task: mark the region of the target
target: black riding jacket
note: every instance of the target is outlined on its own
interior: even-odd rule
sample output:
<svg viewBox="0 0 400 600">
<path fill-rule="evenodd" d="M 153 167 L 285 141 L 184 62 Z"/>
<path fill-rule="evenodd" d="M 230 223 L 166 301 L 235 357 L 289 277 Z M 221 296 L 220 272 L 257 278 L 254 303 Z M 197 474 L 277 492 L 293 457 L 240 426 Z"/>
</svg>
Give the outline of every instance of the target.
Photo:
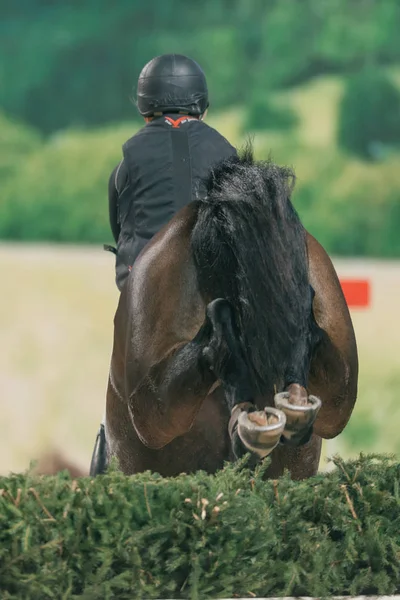
<svg viewBox="0 0 400 600">
<path fill-rule="evenodd" d="M 221 160 L 236 154 L 236 150 L 222 135 L 202 121 L 192 117 L 169 114 L 155 119 L 147 124 L 123 145 L 123 160 L 111 176 L 109 186 L 110 225 L 117 245 L 116 270 L 116 284 L 121 291 L 131 267 L 140 252 L 151 238 L 184 206 L 204 194 L 203 181 L 212 167 Z"/>
</svg>

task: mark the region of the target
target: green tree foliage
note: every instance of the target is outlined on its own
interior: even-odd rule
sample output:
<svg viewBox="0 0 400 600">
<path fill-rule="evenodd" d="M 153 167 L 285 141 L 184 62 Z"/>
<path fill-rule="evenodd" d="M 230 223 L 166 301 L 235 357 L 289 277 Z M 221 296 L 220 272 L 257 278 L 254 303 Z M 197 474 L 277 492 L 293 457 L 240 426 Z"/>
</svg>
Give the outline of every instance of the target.
<svg viewBox="0 0 400 600">
<path fill-rule="evenodd" d="M 400 145 L 400 92 L 387 76 L 378 69 L 367 69 L 349 80 L 339 108 L 338 143 L 344 149 L 365 159 L 374 159 L 381 158 L 388 146 Z"/>
<path fill-rule="evenodd" d="M 388 151 L 398 142 L 399 122 L 398 94 L 385 78 L 383 66 L 400 63 L 400 3 L 396 0 L 208 0 L 195 4 L 181 0 L 154 0 L 150 5 L 138 0 L 86 0 L 80 3 L 57 0 L 24 0 L 0 5 L 0 139 L 0 237 L 4 239 L 91 242 L 100 243 L 110 241 L 106 192 L 108 175 L 121 157 L 121 144 L 138 129 L 137 113 L 132 103 L 136 78 L 146 61 L 163 52 L 184 52 L 201 62 L 209 80 L 212 123 L 234 143 L 240 143 L 239 136 L 249 131 L 268 130 L 255 138 L 260 159 L 271 153 L 276 162 L 293 164 L 300 175 L 293 199 L 306 226 L 332 254 L 400 257 L 399 179 L 395 153 Z M 324 113 L 322 96 L 301 99 L 301 90 L 318 82 L 318 74 L 339 73 L 333 79 L 341 82 L 373 58 L 378 71 L 362 71 L 363 75 L 351 78 L 340 108 L 339 144 L 362 157 L 383 156 L 385 160 L 365 171 L 363 163 L 337 151 L 333 137 L 310 143 L 307 133 L 325 129 L 324 120 L 335 122 L 337 96 L 332 110 Z M 223 124 L 233 114 L 232 126 L 225 128 Z"/>
<path fill-rule="evenodd" d="M 100 244 L 113 241 L 108 220 L 107 187 L 108 176 L 121 158 L 121 147 L 125 140 L 135 133 L 140 125 L 127 123 L 90 130 L 67 130 L 44 140 L 34 131 L 14 122 L 10 123 L 0 116 L 2 128 L 0 163 L 1 175 L 0 238 L 25 241 L 84 242 Z M 398 234 L 400 219 L 398 160 L 396 155 L 372 166 L 354 161 L 330 148 L 323 150 L 306 147 L 302 144 L 296 149 L 294 137 L 293 154 L 288 153 L 293 134 L 289 132 L 279 132 L 279 139 L 288 137 L 283 155 L 278 157 L 275 149 L 272 154 L 276 162 L 298 165 L 303 172 L 295 187 L 293 201 L 305 225 L 318 239 L 330 253 L 337 255 L 400 257 L 400 238 Z M 271 101 L 272 113 L 262 104 L 259 118 L 269 117 L 268 128 L 274 129 L 281 115 L 279 101 Z M 267 157 L 271 150 L 270 131 L 263 135 L 257 133 L 256 140 L 266 145 L 258 148 L 258 157 Z M 235 124 L 240 122 L 240 113 L 235 111 L 232 118 Z M 217 115 L 217 127 L 223 118 Z M 261 124 L 257 121 L 253 124 L 258 130 Z"/>
<path fill-rule="evenodd" d="M 38 143 L 34 152 L 14 155 L 13 167 L 9 176 L 2 183 L 2 201 L 0 205 L 0 234 L 3 238 L 18 240 L 44 240 L 60 242 L 95 242 L 102 243 L 110 240 L 111 235 L 108 220 L 107 191 L 107 182 L 112 170 L 121 159 L 121 145 L 125 140 L 136 132 L 137 127 L 122 126 L 84 132 L 70 131 L 57 135 L 43 143 Z M 10 138 L 14 129 L 7 129 Z"/>
<path fill-rule="evenodd" d="M 294 127 L 297 123 L 297 116 L 287 107 L 282 108 L 275 105 L 269 101 L 265 94 L 263 95 L 252 96 L 249 103 L 246 107 L 246 116 L 243 125 L 243 132 L 249 132 L 267 130 L 288 130 Z"/>
<path fill-rule="evenodd" d="M 0 176 L 2 184 L 17 173 L 22 163 L 34 152 L 41 146 L 41 136 L 33 129 L 16 121 L 6 118 L 4 114 L 0 113 Z"/>
<path fill-rule="evenodd" d="M 313 0 L 205 0 L 199 4 L 181 0 L 153 0 L 151 4 L 138 0 L 87 0 L 83 3 L 37 0 L 23 2 L 2 3 L 0 9 L 0 107 L 46 133 L 70 126 L 91 126 L 130 118 L 133 112 L 129 100 L 141 67 L 155 55 L 166 52 L 186 53 L 199 61 L 205 68 L 209 81 L 212 106 L 219 108 L 246 103 L 253 94 L 258 95 L 267 89 L 293 85 L 315 75 L 330 72 L 345 72 L 359 67 L 364 63 L 366 54 L 373 55 L 379 65 L 397 62 L 400 55 L 400 3 L 395 0 Z"/>
<path fill-rule="evenodd" d="M 0 595 L 2 599 L 95 598 L 189 598 L 193 600 L 209 598 L 292 596 L 330 597 L 334 595 L 393 594 L 400 592 L 400 506 L 399 501 L 400 465 L 389 458 L 377 456 L 346 463 L 336 459 L 337 468 L 331 474 L 322 474 L 303 482 L 292 482 L 287 475 L 275 482 L 262 481 L 262 473 L 269 460 L 254 474 L 240 464 L 230 466 L 213 476 L 202 473 L 170 479 L 148 474 L 126 477 L 114 470 L 95 479 L 83 478 L 73 481 L 66 474 L 41 478 L 20 474 L 0 478 Z"/>
<path fill-rule="evenodd" d="M 357 169 L 354 164 L 353 174 L 355 178 L 347 191 L 335 189 L 335 180 L 324 170 L 317 176 L 314 182 L 308 182 L 302 186 L 300 181 L 294 195 L 294 203 L 307 229 L 316 236 L 329 253 L 338 256 L 382 257 L 383 258 L 400 257 L 400 238 L 398 231 L 400 220 L 400 206 L 397 181 L 396 186 L 385 188 L 385 171 L 389 173 L 389 168 L 384 169 L 379 176 L 363 181 L 361 172 L 357 177 Z M 390 171 L 394 172 L 398 160 L 396 155 L 390 165 Z"/>
</svg>

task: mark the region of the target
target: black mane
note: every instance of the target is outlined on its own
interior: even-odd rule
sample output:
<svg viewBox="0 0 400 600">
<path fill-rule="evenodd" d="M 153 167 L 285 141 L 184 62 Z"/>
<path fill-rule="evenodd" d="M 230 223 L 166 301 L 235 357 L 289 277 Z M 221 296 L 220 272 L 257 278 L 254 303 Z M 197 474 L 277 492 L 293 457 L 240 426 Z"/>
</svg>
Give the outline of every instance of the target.
<svg viewBox="0 0 400 600">
<path fill-rule="evenodd" d="M 199 201 L 198 219 L 192 234 L 192 247 L 197 269 L 200 292 L 209 299 L 220 297 L 226 298 L 234 306 L 243 348 L 253 376 L 255 389 L 261 393 L 271 392 L 274 386 L 280 387 L 290 364 L 294 344 L 307 335 L 311 304 L 305 231 L 290 200 L 296 177 L 290 168 L 281 167 L 270 161 L 258 161 L 254 159 L 252 147 L 249 143 L 240 154 L 223 161 L 214 168 L 205 182 L 207 196 Z"/>
</svg>

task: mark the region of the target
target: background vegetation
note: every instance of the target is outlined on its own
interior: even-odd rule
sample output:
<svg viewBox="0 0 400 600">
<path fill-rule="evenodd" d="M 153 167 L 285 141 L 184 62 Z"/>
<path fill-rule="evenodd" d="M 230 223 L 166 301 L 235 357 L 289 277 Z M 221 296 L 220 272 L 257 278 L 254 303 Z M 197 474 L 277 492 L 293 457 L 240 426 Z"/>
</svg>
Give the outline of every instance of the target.
<svg viewBox="0 0 400 600">
<path fill-rule="evenodd" d="M 254 132 L 259 158 L 271 153 L 277 161 L 294 165 L 299 179 L 294 201 L 306 225 L 332 253 L 343 255 L 400 257 L 400 171 L 397 167 L 400 139 L 400 4 L 395 0 L 303 0 L 205 0 L 199 4 L 175 0 L 154 0 L 150 6 L 138 0 L 121 0 L 117 5 L 109 0 L 87 0 L 83 3 L 39 0 L 27 0 L 0 8 L 0 180 L 1 186 L 0 235 L 3 239 L 87 242 L 103 243 L 110 240 L 106 201 L 106 186 L 109 173 L 120 157 L 122 143 L 141 126 L 131 99 L 138 74 L 144 64 L 156 54 L 174 51 L 189 54 L 203 66 L 209 81 L 211 104 L 210 123 L 238 145 L 247 133 Z"/>
</svg>

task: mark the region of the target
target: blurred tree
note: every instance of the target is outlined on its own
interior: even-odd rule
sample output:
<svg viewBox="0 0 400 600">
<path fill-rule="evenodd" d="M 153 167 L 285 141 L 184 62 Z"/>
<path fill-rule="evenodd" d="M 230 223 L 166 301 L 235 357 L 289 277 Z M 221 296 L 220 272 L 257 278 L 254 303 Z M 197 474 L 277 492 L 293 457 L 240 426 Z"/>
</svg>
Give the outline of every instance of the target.
<svg viewBox="0 0 400 600">
<path fill-rule="evenodd" d="M 297 115 L 287 107 L 279 107 L 272 103 L 264 93 L 251 96 L 248 106 L 247 104 L 243 128 L 244 132 L 267 130 L 288 130 L 294 127 L 298 123 Z"/>
<path fill-rule="evenodd" d="M 400 58 L 400 2 L 396 0 L 261 0 L 203 0 L 202 4 L 181 0 L 153 0 L 150 5 L 138 0 L 92 0 L 64 2 L 60 0 L 22 0 L 14 3 L 0 3 L 0 108 L 48 133 L 73 125 L 89 126 L 131 118 L 135 114 L 129 101 L 135 81 L 143 65 L 155 55 L 166 52 L 188 53 L 205 67 L 209 83 L 212 107 L 220 107 L 251 102 L 252 94 L 257 97 L 271 89 L 295 84 L 321 73 L 351 71 L 363 65 L 366 53 L 373 53 L 378 64 L 398 62 Z"/>
<path fill-rule="evenodd" d="M 375 68 L 368 68 L 349 80 L 339 108 L 338 143 L 344 149 L 366 159 L 375 160 L 383 157 L 388 146 L 400 144 L 400 92 L 383 72 Z"/>
</svg>

